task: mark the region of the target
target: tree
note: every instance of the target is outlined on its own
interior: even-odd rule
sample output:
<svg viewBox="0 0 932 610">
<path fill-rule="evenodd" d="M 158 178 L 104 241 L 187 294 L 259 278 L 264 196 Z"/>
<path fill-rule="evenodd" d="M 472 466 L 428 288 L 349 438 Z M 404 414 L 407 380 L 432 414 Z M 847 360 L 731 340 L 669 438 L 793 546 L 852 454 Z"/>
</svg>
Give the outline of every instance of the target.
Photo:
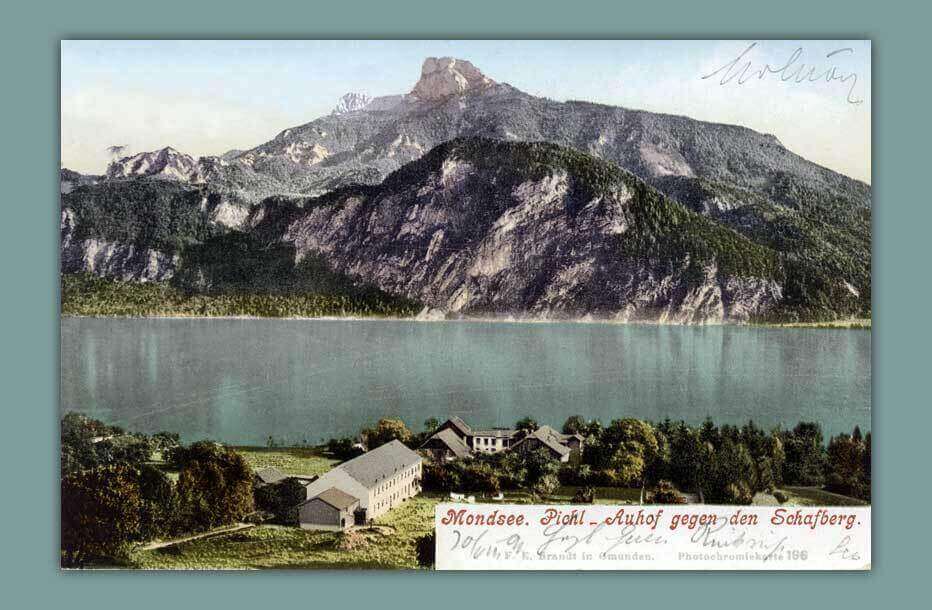
<svg viewBox="0 0 932 610">
<path fill-rule="evenodd" d="M 254 506 L 252 485 L 253 473 L 242 456 L 229 449 L 218 449 L 193 458 L 189 456 L 180 472 L 177 486 L 180 520 L 181 526 L 188 530 L 202 530 L 233 523 L 240 520 L 253 511 Z"/>
<path fill-rule="evenodd" d="M 811 422 L 804 422 L 799 424 L 791 431 L 785 434 L 784 441 L 785 462 L 784 467 L 784 478 L 786 483 L 794 485 L 819 486 L 824 483 L 824 456 L 823 437 L 820 424 Z"/>
<path fill-rule="evenodd" d="M 460 472 L 455 465 L 448 463 L 429 462 L 424 464 L 422 471 L 422 487 L 424 491 L 438 492 L 445 493 L 459 489 L 461 480 Z"/>
<path fill-rule="evenodd" d="M 525 417 L 515 422 L 514 428 L 519 431 L 527 433 L 531 433 L 535 431 L 540 427 L 537 421 L 529 417 Z"/>
<path fill-rule="evenodd" d="M 566 419 L 562 427 L 562 434 L 579 434 L 583 435 L 587 426 L 586 421 L 579 415 L 572 415 Z"/>
<path fill-rule="evenodd" d="M 61 550 L 62 564 L 71 567 L 82 566 L 93 561 L 112 561 L 124 553 L 127 544 L 140 538 L 140 510 L 142 502 L 135 470 L 124 465 L 97 468 L 68 474 L 62 479 L 61 510 Z"/>
<path fill-rule="evenodd" d="M 650 424 L 641 420 L 628 418 L 612 421 L 602 435 L 603 442 L 614 449 L 609 465 L 621 485 L 642 487 L 642 495 L 649 478 L 661 470 L 654 462 L 661 459 L 660 446 L 656 433 Z"/>
<path fill-rule="evenodd" d="M 408 443 L 412 439 L 412 434 L 401 419 L 384 418 L 379 420 L 375 428 L 371 429 L 365 429 L 362 434 L 365 440 L 368 451 L 374 449 L 393 440 L 398 440 L 404 443 Z"/>
<path fill-rule="evenodd" d="M 338 460 L 342 461 L 346 461 L 360 455 L 364 452 L 351 438 L 343 438 L 341 439 L 330 439 L 327 443 L 327 451 Z"/>
<path fill-rule="evenodd" d="M 142 465 L 136 470 L 140 496 L 140 539 L 150 539 L 160 537 L 174 531 L 177 506 L 177 497 L 175 493 L 175 488 L 164 472 L 151 465 Z"/>
<path fill-rule="evenodd" d="M 865 441 L 861 436 L 860 429 L 856 428 L 851 436 L 844 434 L 838 435 L 830 440 L 827 452 L 827 488 L 835 492 L 860 498 L 869 497 L 869 474 L 865 469 L 865 454 L 868 450 Z"/>
<path fill-rule="evenodd" d="M 714 453 L 710 471 L 710 476 L 706 486 L 707 500 L 714 503 L 731 504 L 750 504 L 752 496 L 753 483 L 750 479 L 754 476 L 755 466 L 753 458 L 745 445 L 723 436 L 721 446 L 716 449 Z"/>
<path fill-rule="evenodd" d="M 482 462 L 472 462 L 464 466 L 461 481 L 461 487 L 465 491 L 497 494 L 501 489 L 501 485 L 500 480 L 497 474 L 490 464 Z"/>
<path fill-rule="evenodd" d="M 152 456 L 153 446 L 149 438 L 143 435 L 129 435 L 125 434 L 102 440 L 94 444 L 98 463 L 102 465 L 123 464 L 138 466 L 150 460 Z"/>
<path fill-rule="evenodd" d="M 192 443 L 187 446 L 179 446 L 169 449 L 162 458 L 176 469 L 183 469 L 189 462 L 196 461 L 207 461 L 219 459 L 221 452 L 224 451 L 223 447 L 213 441 L 203 440 Z"/>
<path fill-rule="evenodd" d="M 180 438 L 179 434 L 162 431 L 151 436 L 151 440 L 154 450 L 165 452 L 179 446 L 180 444 Z"/>
<path fill-rule="evenodd" d="M 524 466 L 526 470 L 525 482 L 526 486 L 540 493 L 548 493 L 559 484 L 556 474 L 559 468 L 559 463 L 551 456 L 547 450 L 541 448 L 524 454 Z"/>
<path fill-rule="evenodd" d="M 297 507 L 307 499 L 305 486 L 297 479 L 290 477 L 277 483 L 260 487 L 254 491 L 257 508 L 272 513 L 279 524 L 289 525 L 297 524 Z"/>
<path fill-rule="evenodd" d="M 424 421 L 424 431 L 431 433 L 438 429 L 441 424 L 439 420 L 434 417 L 430 417 Z"/>
</svg>

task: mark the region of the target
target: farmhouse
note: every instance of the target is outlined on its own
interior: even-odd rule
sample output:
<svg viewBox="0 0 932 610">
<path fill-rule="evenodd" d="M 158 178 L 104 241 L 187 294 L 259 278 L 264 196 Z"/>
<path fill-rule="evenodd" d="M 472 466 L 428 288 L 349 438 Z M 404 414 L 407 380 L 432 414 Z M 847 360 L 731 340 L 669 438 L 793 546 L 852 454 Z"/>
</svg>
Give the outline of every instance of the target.
<svg viewBox="0 0 932 610">
<path fill-rule="evenodd" d="M 576 434 L 569 435 L 561 433 L 549 426 L 545 425 L 525 436 L 515 443 L 513 447 L 515 451 L 527 452 L 545 449 L 553 458 L 566 463 L 573 451 L 582 452 L 583 436 Z"/>
<path fill-rule="evenodd" d="M 443 428 L 434 434 L 423 443 L 419 449 L 429 454 L 432 459 L 436 461 L 448 461 L 470 457 L 472 452 L 463 439 L 456 434 L 449 428 Z"/>
<path fill-rule="evenodd" d="M 353 525 L 369 523 L 420 491 L 422 458 L 399 441 L 395 440 L 339 465 L 306 486 L 306 501 L 298 507 L 299 526 L 306 529 L 322 529 L 343 530 Z"/>
<path fill-rule="evenodd" d="M 447 420 L 418 448 L 435 460 L 446 461 L 468 457 L 475 453 L 497 453 L 508 450 L 517 449 L 523 451 L 529 451 L 544 448 L 556 459 L 566 463 L 573 451 L 582 452 L 584 438 L 577 434 L 569 435 L 561 433 L 549 426 L 542 426 L 535 431 L 530 433 L 520 430 L 504 428 L 474 429 L 458 417 L 454 416 Z"/>
</svg>

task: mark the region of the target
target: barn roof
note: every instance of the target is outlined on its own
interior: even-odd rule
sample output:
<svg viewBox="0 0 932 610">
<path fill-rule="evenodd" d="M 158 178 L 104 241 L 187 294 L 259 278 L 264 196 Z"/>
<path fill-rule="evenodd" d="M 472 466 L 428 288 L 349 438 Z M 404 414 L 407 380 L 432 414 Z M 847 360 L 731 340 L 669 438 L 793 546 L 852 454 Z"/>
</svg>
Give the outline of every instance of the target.
<svg viewBox="0 0 932 610">
<path fill-rule="evenodd" d="M 564 444 L 565 440 L 569 435 L 562 435 L 554 429 L 546 425 L 539 428 L 522 439 L 518 444 L 520 444 L 526 440 L 532 438 L 536 439 L 553 451 L 559 455 L 563 456 L 571 452 L 571 449 Z"/>
<path fill-rule="evenodd" d="M 265 467 L 255 471 L 255 475 L 262 483 L 269 484 L 276 483 L 287 478 L 287 475 L 286 475 L 276 468 L 272 467 Z"/>
<path fill-rule="evenodd" d="M 361 484 L 368 488 L 374 487 L 379 483 L 398 472 L 423 461 L 421 457 L 398 440 L 394 440 L 346 462 L 336 468 L 345 472 Z"/>
<path fill-rule="evenodd" d="M 467 457 L 471 453 L 469 447 L 463 442 L 461 438 L 448 428 L 444 428 L 430 437 L 421 447 L 427 448 L 434 444 L 439 442 L 449 449 L 456 457 L 461 458 Z"/>
<path fill-rule="evenodd" d="M 319 499 L 331 506 L 339 510 L 344 510 L 359 502 L 359 499 L 335 487 L 331 487 L 311 499 Z"/>
</svg>

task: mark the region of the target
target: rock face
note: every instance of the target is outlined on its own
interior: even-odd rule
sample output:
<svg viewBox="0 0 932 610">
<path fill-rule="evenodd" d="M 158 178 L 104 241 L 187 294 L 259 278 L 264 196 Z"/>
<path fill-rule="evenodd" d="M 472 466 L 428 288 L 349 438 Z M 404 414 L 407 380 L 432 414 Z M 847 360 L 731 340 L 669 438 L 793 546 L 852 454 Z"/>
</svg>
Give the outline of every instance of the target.
<svg viewBox="0 0 932 610">
<path fill-rule="evenodd" d="M 171 278 L 178 263 L 178 257 L 168 255 L 160 251 L 135 245 L 94 238 L 79 240 L 74 237 L 75 221 L 73 211 L 64 209 L 61 218 L 61 273 L 87 272 L 128 281 L 163 281 Z"/>
<path fill-rule="evenodd" d="M 360 93 L 351 92 L 344 95 L 331 113 L 336 115 L 363 110 L 373 100 L 370 96 Z"/>
<path fill-rule="evenodd" d="M 656 204 L 667 211 L 680 206 L 666 199 L 653 203 L 646 186 L 633 176 L 617 174 L 597 187 L 573 169 L 575 163 L 591 164 L 595 172 L 612 170 L 584 154 L 561 160 L 566 151 L 550 146 L 465 141 L 438 147 L 419 162 L 388 178 L 379 189 L 350 191 L 318 201 L 297 201 L 283 208 L 281 201 L 256 208 L 250 221 L 255 234 L 294 245 L 298 258 L 311 254 L 325 258 L 334 269 L 391 293 L 423 302 L 431 316 L 458 314 L 564 319 L 584 317 L 671 323 L 739 322 L 765 315 L 779 306 L 783 296 L 778 274 L 728 267 L 727 252 L 665 254 L 664 246 L 637 255 L 633 247 L 648 237 L 663 246 L 682 237 L 645 234 L 644 224 Z M 520 162 L 529 146 L 536 165 L 524 167 Z M 712 223 L 692 214 L 690 219 L 712 232 Z M 737 240 L 735 248 L 756 251 L 748 240 Z"/>
<path fill-rule="evenodd" d="M 420 78 L 410 93 L 419 100 L 431 101 L 443 100 L 451 96 L 461 95 L 486 89 L 495 83 L 484 75 L 471 62 L 447 57 L 441 58 L 427 58 L 423 64 Z"/>
<path fill-rule="evenodd" d="M 189 155 L 180 152 L 170 147 L 166 147 L 157 151 L 140 153 L 111 162 L 107 169 L 106 175 L 108 179 L 113 179 L 144 176 L 149 176 L 182 181 L 197 181 L 199 174 L 198 162 Z"/>
</svg>

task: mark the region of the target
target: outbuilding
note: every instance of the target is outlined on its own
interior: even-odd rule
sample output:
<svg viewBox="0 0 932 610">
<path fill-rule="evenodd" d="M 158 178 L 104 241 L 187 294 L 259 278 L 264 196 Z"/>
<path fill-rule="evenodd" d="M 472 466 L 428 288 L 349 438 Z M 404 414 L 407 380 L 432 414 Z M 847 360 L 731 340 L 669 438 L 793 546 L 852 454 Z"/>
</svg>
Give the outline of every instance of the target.
<svg viewBox="0 0 932 610">
<path fill-rule="evenodd" d="M 302 528 L 340 531 L 345 530 L 355 523 L 355 514 L 359 506 L 360 500 L 332 486 L 300 506 L 298 512 L 298 521 Z"/>
</svg>

